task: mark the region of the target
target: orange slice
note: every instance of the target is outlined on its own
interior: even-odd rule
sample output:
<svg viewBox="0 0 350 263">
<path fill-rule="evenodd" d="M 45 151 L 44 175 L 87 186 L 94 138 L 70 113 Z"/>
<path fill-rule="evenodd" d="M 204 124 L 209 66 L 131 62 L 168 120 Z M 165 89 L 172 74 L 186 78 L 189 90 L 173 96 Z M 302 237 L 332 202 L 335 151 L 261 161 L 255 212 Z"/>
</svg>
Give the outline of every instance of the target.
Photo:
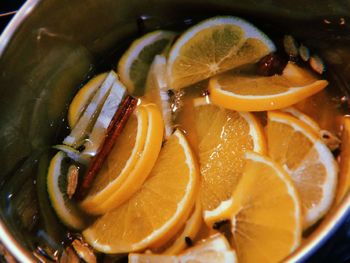
<svg viewBox="0 0 350 263">
<path fill-rule="evenodd" d="M 262 129 L 258 121 L 251 113 L 231 111 L 211 104 L 203 98 L 194 100 L 195 127 L 197 132 L 198 146 L 201 175 L 201 188 L 200 192 L 202 201 L 203 210 L 211 210 L 215 208 L 222 202 L 230 198 L 242 174 L 244 163 L 244 152 L 251 150 L 262 153 L 266 153 L 266 147 Z"/>
<path fill-rule="evenodd" d="M 210 98 L 213 103 L 229 109 L 240 111 L 264 111 L 284 108 L 296 103 L 324 89 L 329 83 L 325 80 L 319 80 L 306 70 L 301 68 L 290 62 L 289 62 L 285 68 L 282 75 L 278 75 L 267 77 L 248 75 L 241 75 L 234 73 L 225 73 L 210 79 L 209 86 Z"/>
<path fill-rule="evenodd" d="M 247 64 L 251 64 L 256 62 L 261 58 L 275 50 L 275 46 L 267 36 L 254 26 L 245 20 L 231 16 L 225 16 L 221 17 L 216 17 L 205 20 L 184 32 L 172 47 L 169 53 L 168 66 L 169 86 L 174 89 L 179 89 L 195 83 L 227 70 Z"/>
<path fill-rule="evenodd" d="M 345 116 L 343 126 L 342 137 L 340 160 L 340 168 L 339 181 L 338 185 L 339 185 L 336 198 L 336 203 L 337 203 L 341 202 L 344 196 L 349 192 L 350 186 L 350 118 L 346 117 Z"/>
<path fill-rule="evenodd" d="M 280 262 L 287 256 L 297 248 L 301 241 L 302 227 L 302 219 L 300 203 L 297 191 L 289 175 L 285 172 L 281 166 L 269 158 L 259 154 L 251 152 L 245 153 L 246 163 L 243 175 L 231 199 L 222 203 L 222 205 L 213 211 L 207 212 L 207 217 L 212 222 L 224 220 L 231 220 L 232 227 L 233 241 L 236 249 L 239 262 Z"/>
<path fill-rule="evenodd" d="M 202 212 L 201 203 L 199 197 L 191 214 L 184 225 L 183 224 L 182 230 L 177 233 L 168 243 L 157 249 L 152 251 L 158 254 L 160 253 L 170 255 L 178 254 L 187 247 L 186 238 L 190 238 L 192 241 L 195 238 L 202 224 Z"/>
<path fill-rule="evenodd" d="M 303 224 L 304 228 L 310 226 L 323 216 L 329 209 L 334 199 L 337 182 L 337 165 L 331 152 L 321 140 L 319 136 L 310 126 L 288 114 L 277 112 L 268 112 L 268 122 L 266 130 L 267 136 L 269 156 L 277 162 L 281 164 L 285 170 L 289 173 L 295 184 L 301 197 L 304 220 Z"/>
<path fill-rule="evenodd" d="M 148 263 L 150 262 L 155 263 L 173 263 L 192 262 L 205 263 L 209 262 L 222 263 L 233 263 L 237 262 L 236 252 L 231 249 L 229 244 L 224 236 L 218 234 L 198 243 L 192 248 L 186 250 L 181 254 L 177 256 L 165 255 L 143 254 L 129 254 L 129 263 Z"/>
<path fill-rule="evenodd" d="M 47 182 L 47 190 L 52 206 L 56 213 L 59 219 L 68 227 L 76 230 L 80 230 L 84 228 L 86 224 L 84 221 L 83 213 L 81 213 L 75 203 L 71 200 L 69 198 L 67 194 L 67 175 L 68 167 L 64 160 L 69 158 L 64 152 L 60 151 L 52 158 L 48 169 Z"/>
<path fill-rule="evenodd" d="M 280 110 L 283 112 L 288 113 L 300 120 L 311 127 L 315 132 L 320 133 L 321 129 L 317 122 L 309 116 L 305 114 L 296 108 L 294 107 L 287 107 L 289 108 L 284 108 Z"/>
<path fill-rule="evenodd" d="M 86 241 L 94 248 L 99 251 L 106 253 L 123 253 L 137 251 L 150 247 L 154 247 L 162 245 L 177 233 L 190 213 L 195 201 L 198 188 L 199 180 L 197 165 L 190 148 L 184 136 L 180 131 L 176 131 L 168 140 L 163 147 L 160 153 L 157 161 L 148 178 L 136 194 L 135 194 L 127 201 L 117 208 L 105 214 L 99 218 L 89 227 L 83 231 L 83 235 Z"/>
<path fill-rule="evenodd" d="M 111 152 L 105 161 L 88 194 L 81 204 L 82 209 L 89 213 L 94 214 L 103 213 L 100 206 L 105 201 L 114 193 L 118 190 L 128 177 L 136 165 L 144 148 L 149 127 L 148 120 L 149 117 L 147 109 L 143 106 L 138 106 L 134 113 L 130 118 L 116 142 Z"/>
</svg>

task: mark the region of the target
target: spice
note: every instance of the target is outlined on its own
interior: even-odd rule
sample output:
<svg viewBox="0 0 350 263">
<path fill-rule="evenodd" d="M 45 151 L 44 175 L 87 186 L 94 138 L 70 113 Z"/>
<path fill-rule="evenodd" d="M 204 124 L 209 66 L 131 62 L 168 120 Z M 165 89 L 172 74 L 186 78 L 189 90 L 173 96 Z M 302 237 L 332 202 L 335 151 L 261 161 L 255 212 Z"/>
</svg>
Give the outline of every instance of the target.
<svg viewBox="0 0 350 263">
<path fill-rule="evenodd" d="M 281 74 L 286 64 L 286 62 L 282 60 L 280 56 L 275 53 L 272 53 L 267 55 L 260 60 L 258 64 L 258 72 L 260 75 L 267 76 L 271 76 L 277 74 Z"/>
<path fill-rule="evenodd" d="M 229 223 L 229 220 L 224 220 L 216 222 L 213 224 L 213 229 L 218 230 L 222 227 Z"/>
<path fill-rule="evenodd" d="M 73 164 L 68 168 L 67 179 L 67 188 L 66 192 L 69 199 L 71 199 L 73 196 L 77 188 L 78 183 L 79 171 L 79 167 Z"/>
<path fill-rule="evenodd" d="M 89 263 L 95 263 L 97 262 L 96 257 L 93 251 L 88 244 L 85 243 L 78 239 L 75 239 L 72 244 L 73 247 L 75 251 L 79 256 L 82 259 L 86 262 Z"/>
<path fill-rule="evenodd" d="M 335 150 L 339 149 L 341 142 L 341 141 L 337 136 L 330 132 L 326 130 L 321 130 L 320 133 L 322 141 L 326 144 L 331 151 L 335 151 Z"/>
<path fill-rule="evenodd" d="M 188 247 L 194 246 L 193 245 L 193 240 L 188 236 L 185 237 L 185 242 Z"/>
<path fill-rule="evenodd" d="M 67 247 L 63 252 L 59 260 L 59 263 L 79 263 L 80 261 L 78 256 L 75 252 L 71 247 Z"/>
</svg>

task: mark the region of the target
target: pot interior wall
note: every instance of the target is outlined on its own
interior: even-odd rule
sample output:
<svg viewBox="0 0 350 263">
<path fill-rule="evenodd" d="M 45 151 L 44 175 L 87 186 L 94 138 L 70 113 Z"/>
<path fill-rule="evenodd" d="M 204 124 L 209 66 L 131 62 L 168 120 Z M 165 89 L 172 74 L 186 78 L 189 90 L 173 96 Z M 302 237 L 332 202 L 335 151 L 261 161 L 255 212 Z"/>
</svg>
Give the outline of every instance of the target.
<svg viewBox="0 0 350 263">
<path fill-rule="evenodd" d="M 120 54 L 134 38 L 148 31 L 160 28 L 180 30 L 197 21 L 215 15 L 235 15 L 248 19 L 274 38 L 279 39 L 285 34 L 291 34 L 319 53 L 326 61 L 333 74 L 331 83 L 342 82 L 343 91 L 329 88 L 334 95 L 347 94 L 350 75 L 350 68 L 347 64 L 350 59 L 350 36 L 347 22 L 350 9 L 350 1 L 311 1 L 295 0 L 291 1 L 251 0 L 242 1 L 204 0 L 179 1 L 175 0 L 99 0 L 40 1 L 22 24 L 17 29 L 0 60 L 0 160 L 2 169 L 0 171 L 0 216 L 13 234 L 27 249 L 34 250 L 39 246 L 50 253 L 60 248 L 62 239 L 66 232 L 53 213 L 46 195 L 46 171 L 52 152 L 49 146 L 59 143 L 67 132 L 65 117 L 68 105 L 74 93 L 91 75 L 114 67 Z"/>
</svg>

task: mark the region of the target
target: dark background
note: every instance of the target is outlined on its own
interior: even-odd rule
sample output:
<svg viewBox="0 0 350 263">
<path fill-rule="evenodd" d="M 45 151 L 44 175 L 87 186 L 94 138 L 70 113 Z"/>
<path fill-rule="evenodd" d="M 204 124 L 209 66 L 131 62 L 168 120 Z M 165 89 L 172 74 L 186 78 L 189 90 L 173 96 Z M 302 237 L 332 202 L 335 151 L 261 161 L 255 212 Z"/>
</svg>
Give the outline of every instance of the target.
<svg viewBox="0 0 350 263">
<path fill-rule="evenodd" d="M 346 263 L 350 262 L 350 215 L 348 215 L 347 219 L 331 238 L 323 245 L 315 255 L 310 258 L 307 262 L 314 263 Z M 15 11 L 18 10 L 24 1 L 22 0 L 0 0 L 0 33 L 4 29 L 9 22 L 13 16 Z"/>
</svg>

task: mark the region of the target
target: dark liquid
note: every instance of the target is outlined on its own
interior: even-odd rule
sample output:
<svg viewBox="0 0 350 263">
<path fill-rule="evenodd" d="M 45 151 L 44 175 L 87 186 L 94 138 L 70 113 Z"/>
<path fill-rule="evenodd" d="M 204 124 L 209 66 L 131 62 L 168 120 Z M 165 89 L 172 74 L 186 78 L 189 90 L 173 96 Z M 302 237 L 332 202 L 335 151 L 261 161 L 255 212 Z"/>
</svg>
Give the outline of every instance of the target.
<svg viewBox="0 0 350 263">
<path fill-rule="evenodd" d="M 348 85 L 350 76 L 350 67 L 346 66 L 350 58 L 350 41 L 347 25 L 341 24 L 345 21 L 335 18 L 322 18 L 312 21 L 305 21 L 293 22 L 286 20 L 267 21 L 260 17 L 247 17 L 243 15 L 241 16 L 250 21 L 268 35 L 275 43 L 279 50 L 283 50 L 282 41 L 284 34 L 292 35 L 310 49 L 312 53 L 317 54 L 324 59 L 327 66 L 327 70 L 324 77 L 331 83 L 324 91 L 298 104 L 298 108 L 316 120 L 320 125 L 322 129 L 327 129 L 339 135 L 341 128 L 341 118 L 349 112 L 348 98 L 350 89 Z M 27 247 L 48 260 L 56 259 L 58 251 L 62 250 L 64 246 L 74 235 L 60 223 L 51 207 L 46 190 L 46 175 L 49 161 L 55 152 L 50 149 L 42 149 L 24 159 L 13 168 L 10 179 L 1 185 L 1 203 L 7 223 L 12 229 L 16 229 L 15 237 L 25 241 Z M 206 16 L 195 14 L 199 13 L 194 9 L 188 12 L 193 14 L 186 19 L 174 22 L 170 19 L 167 24 L 159 24 L 156 18 L 145 15 L 138 18 L 135 22 L 138 27 L 139 34 L 132 36 L 119 44 L 116 48 L 107 52 L 105 56 L 101 58 L 91 72 L 90 76 L 116 67 L 118 59 L 128 46 L 132 40 L 148 32 L 158 28 L 174 30 L 179 32 L 205 18 L 217 15 L 214 10 Z M 52 145 L 61 143 L 67 132 L 67 124 L 64 119 L 61 126 L 57 128 L 58 134 Z M 186 91 L 184 98 L 192 98 L 200 90 L 193 93 Z M 241 15 L 236 13 L 231 13 L 230 15 Z M 179 125 L 185 125 L 180 120 Z M 61 116 L 65 118 L 66 112 Z"/>
</svg>

